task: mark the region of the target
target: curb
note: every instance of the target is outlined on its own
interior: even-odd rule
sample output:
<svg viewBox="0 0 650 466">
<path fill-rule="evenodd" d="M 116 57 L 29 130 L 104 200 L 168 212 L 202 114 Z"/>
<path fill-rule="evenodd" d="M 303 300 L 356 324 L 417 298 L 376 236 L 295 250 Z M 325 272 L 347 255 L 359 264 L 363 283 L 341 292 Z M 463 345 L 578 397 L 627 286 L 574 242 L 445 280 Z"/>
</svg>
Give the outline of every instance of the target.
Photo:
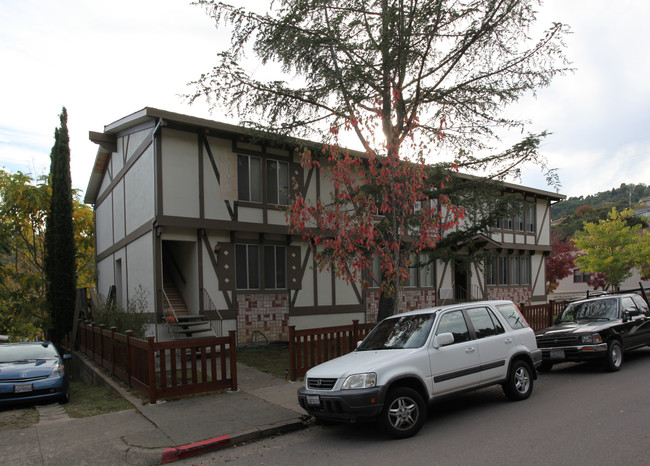
<svg viewBox="0 0 650 466">
<path fill-rule="evenodd" d="M 280 434 L 292 432 L 308 427 L 310 423 L 309 416 L 304 416 L 299 419 L 286 421 L 282 422 L 270 427 L 261 429 L 254 428 L 240 433 L 233 436 L 229 435 L 225 435 L 206 440 L 177 447 L 168 448 L 163 451 L 161 463 L 170 463 L 196 455 L 203 454 L 212 451 L 228 448 Z"/>
</svg>

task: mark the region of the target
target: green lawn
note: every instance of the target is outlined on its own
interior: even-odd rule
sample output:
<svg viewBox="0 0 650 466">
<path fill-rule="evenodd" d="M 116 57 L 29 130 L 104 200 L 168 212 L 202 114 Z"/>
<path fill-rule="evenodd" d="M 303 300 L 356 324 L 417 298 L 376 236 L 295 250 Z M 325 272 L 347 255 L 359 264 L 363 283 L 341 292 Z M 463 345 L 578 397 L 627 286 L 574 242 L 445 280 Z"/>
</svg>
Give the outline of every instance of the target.
<svg viewBox="0 0 650 466">
<path fill-rule="evenodd" d="M 241 347 L 237 349 L 237 362 L 267 373 L 279 378 L 288 378 L 289 364 L 289 350 L 288 346 L 283 346 L 270 345 L 268 346 L 259 346 Z"/>
<path fill-rule="evenodd" d="M 87 417 L 112 412 L 133 408 L 133 405 L 119 395 L 103 387 L 93 385 L 80 381 L 70 381 L 71 394 L 69 403 L 63 405 L 66 411 L 70 417 L 77 418 Z"/>
</svg>

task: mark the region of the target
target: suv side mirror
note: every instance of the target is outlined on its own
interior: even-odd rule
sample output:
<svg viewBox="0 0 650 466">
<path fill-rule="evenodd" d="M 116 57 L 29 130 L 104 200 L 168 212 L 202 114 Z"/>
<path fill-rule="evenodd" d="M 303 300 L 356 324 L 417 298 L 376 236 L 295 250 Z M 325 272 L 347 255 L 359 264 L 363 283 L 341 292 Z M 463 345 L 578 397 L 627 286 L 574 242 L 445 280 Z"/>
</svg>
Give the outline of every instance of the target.
<svg viewBox="0 0 650 466">
<path fill-rule="evenodd" d="M 454 343 L 454 338 L 453 334 L 449 332 L 445 332 L 435 336 L 434 343 L 434 347 L 436 348 L 440 348 L 440 347 L 449 345 L 453 343 Z"/>
<path fill-rule="evenodd" d="M 623 321 L 627 321 L 636 316 L 640 316 L 640 312 L 636 309 L 630 308 L 623 311 Z"/>
</svg>

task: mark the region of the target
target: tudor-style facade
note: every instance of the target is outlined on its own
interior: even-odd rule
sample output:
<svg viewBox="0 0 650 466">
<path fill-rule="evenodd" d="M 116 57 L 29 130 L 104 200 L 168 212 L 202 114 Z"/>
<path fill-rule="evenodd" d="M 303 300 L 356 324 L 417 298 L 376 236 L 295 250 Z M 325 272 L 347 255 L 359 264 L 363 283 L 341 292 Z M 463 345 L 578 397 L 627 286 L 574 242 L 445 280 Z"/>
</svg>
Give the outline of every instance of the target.
<svg viewBox="0 0 650 466">
<path fill-rule="evenodd" d="M 288 339 L 288 325 L 304 328 L 349 324 L 354 318 L 364 322 L 376 322 L 379 290 L 347 283 L 332 272 L 318 269 L 309 248 L 288 230 L 285 212 L 294 179 L 304 195 L 313 199 L 328 196 L 334 189 L 318 167 L 305 171 L 292 148 L 269 144 L 236 126 L 150 108 L 146 108 L 106 126 L 103 133 L 90 132 L 90 139 L 99 146 L 85 201 L 95 208 L 98 285 L 98 293 L 107 294 L 112 287 L 119 302 L 126 304 L 140 286 L 145 291 L 158 324 L 151 331 L 160 341 L 171 338 L 162 316 L 172 288 L 181 295 L 190 313 L 203 314 L 220 323 L 221 332 L 236 328 L 240 342 Z M 504 183 L 504 191 L 519 193 L 526 206 L 521 216 L 505 220 L 464 248 L 492 250 L 495 258 L 484 268 L 470 262 L 437 263 L 412 271 L 412 278 L 401 294 L 400 309 L 410 309 L 466 299 L 506 298 L 518 302 L 545 302 L 544 281 L 544 256 L 550 249 L 550 203 L 564 198 L 557 194 Z"/>
</svg>

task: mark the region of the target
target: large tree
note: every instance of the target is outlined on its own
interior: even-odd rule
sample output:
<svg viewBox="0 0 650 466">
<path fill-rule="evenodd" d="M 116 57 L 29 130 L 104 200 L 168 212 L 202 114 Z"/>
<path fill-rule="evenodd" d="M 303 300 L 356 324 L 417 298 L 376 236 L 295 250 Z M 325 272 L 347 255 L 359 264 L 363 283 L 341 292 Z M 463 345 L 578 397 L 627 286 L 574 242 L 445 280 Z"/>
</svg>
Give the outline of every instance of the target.
<svg viewBox="0 0 650 466">
<path fill-rule="evenodd" d="M 48 327 L 49 315 L 46 297 L 45 252 L 45 225 L 51 197 L 51 190 L 47 176 L 36 179 L 29 175 L 20 172 L 12 173 L 0 169 L 0 334 L 7 334 L 17 341 L 25 339 L 32 340 L 43 336 L 43 330 Z M 77 251 L 78 287 L 89 287 L 95 284 L 94 259 L 94 222 L 92 209 L 80 201 L 78 193 L 74 192 L 74 226 Z"/>
<path fill-rule="evenodd" d="M 640 225 L 629 226 L 625 221 L 634 215 L 632 209 L 626 209 L 620 212 L 613 208 L 607 220 L 601 220 L 597 223 L 584 223 L 584 231 L 578 232 L 573 240 L 580 253 L 574 262 L 585 272 L 599 273 L 605 276 L 607 284 L 617 291 L 622 282 L 631 276 L 633 267 L 639 269 L 642 275 L 647 275 L 647 268 L 650 263 L 650 233 L 642 230 Z"/>
<path fill-rule="evenodd" d="M 45 237 L 46 253 L 45 259 L 46 267 L 48 304 L 51 311 L 51 337 L 56 344 L 61 344 L 65 336 L 72 330 L 76 295 L 76 251 L 73 222 L 73 196 L 71 184 L 69 138 L 67 124 L 67 112 L 64 107 L 60 116 L 60 127 L 55 129 L 55 142 L 51 152 L 50 178 L 51 196 L 46 222 L 46 233 Z"/>
<path fill-rule="evenodd" d="M 538 2 L 530 0 L 471 0 L 464 2 L 441 0 L 278 0 L 267 13 L 258 13 L 211 0 L 199 0 L 219 24 L 232 25 L 231 48 L 219 54 L 219 63 L 196 82 L 192 100 L 205 95 L 216 107 L 236 112 L 244 124 L 265 132 L 318 139 L 323 145 L 323 152 L 304 150 L 303 165 L 327 171 L 335 187 L 331 199 L 313 202 L 298 195 L 292 210 L 291 226 L 308 239 L 322 265 L 333 266 L 341 275 L 354 280 L 371 266 L 370 256 L 380 256 L 383 279 L 380 318 L 395 311 L 395 296 L 406 278 L 413 253 L 434 248 L 443 235 L 462 220 L 466 212 L 441 192 L 451 171 L 478 170 L 480 174 L 500 179 L 517 172 L 524 161 L 534 161 L 547 168 L 537 149 L 546 133 L 528 134 L 506 150 L 495 151 L 490 143 L 503 130 L 523 130 L 525 122 L 504 116 L 503 109 L 528 92 L 549 84 L 553 76 L 566 70 L 561 44 L 566 27 L 556 22 L 536 40 L 529 36 Z M 264 73 L 247 70 L 245 54 L 251 52 L 258 58 L 252 66 L 276 63 L 290 80 L 256 78 Z M 451 155 L 449 164 L 440 164 L 441 178 L 430 178 L 425 167 L 434 150 Z M 349 145 L 353 138 L 361 149 L 360 157 L 340 148 L 342 140 Z M 554 179 L 554 171 L 547 170 L 548 179 Z"/>
<path fill-rule="evenodd" d="M 577 256 L 578 251 L 571 240 L 561 236 L 557 229 L 551 230 L 551 246 L 552 250 L 545 260 L 546 276 L 546 292 L 551 293 L 558 287 L 559 281 L 572 274 L 575 267 L 574 260 Z"/>
</svg>

